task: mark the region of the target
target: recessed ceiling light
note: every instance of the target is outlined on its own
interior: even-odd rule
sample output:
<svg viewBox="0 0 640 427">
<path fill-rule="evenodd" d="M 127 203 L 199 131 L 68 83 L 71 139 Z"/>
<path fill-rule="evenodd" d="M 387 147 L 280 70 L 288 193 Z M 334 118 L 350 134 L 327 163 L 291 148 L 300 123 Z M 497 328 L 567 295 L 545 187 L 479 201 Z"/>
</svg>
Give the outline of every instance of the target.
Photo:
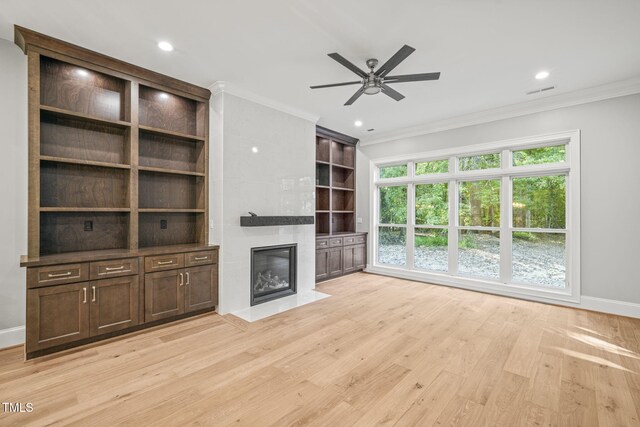
<svg viewBox="0 0 640 427">
<path fill-rule="evenodd" d="M 253 146 L 255 147 L 252 147 L 252 152 L 254 153 L 258 153 L 258 151 L 259 151 L 257 147 Z"/>
<path fill-rule="evenodd" d="M 547 71 L 539 71 L 535 76 L 536 79 L 539 80 L 546 79 L 551 74 Z"/>
<path fill-rule="evenodd" d="M 357 127 L 361 127 L 363 124 L 363 122 L 359 120 L 356 120 L 354 123 L 355 126 Z"/>
<path fill-rule="evenodd" d="M 162 50 L 168 52 L 173 51 L 174 49 L 172 45 L 168 42 L 164 41 L 160 41 L 158 44 L 158 47 Z"/>
</svg>

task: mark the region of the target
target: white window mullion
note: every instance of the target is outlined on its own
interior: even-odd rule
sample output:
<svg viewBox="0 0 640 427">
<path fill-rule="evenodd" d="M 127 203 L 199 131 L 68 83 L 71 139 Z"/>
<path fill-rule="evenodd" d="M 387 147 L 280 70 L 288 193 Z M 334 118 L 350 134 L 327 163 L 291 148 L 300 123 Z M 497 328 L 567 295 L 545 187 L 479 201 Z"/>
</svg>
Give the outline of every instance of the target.
<svg viewBox="0 0 640 427">
<path fill-rule="evenodd" d="M 448 217 L 449 221 L 448 234 L 448 273 L 455 275 L 458 271 L 458 218 L 458 186 L 456 180 L 451 180 L 448 185 L 449 209 L 449 213 Z M 450 168 L 451 166 L 451 160 L 450 162 Z"/>
<path fill-rule="evenodd" d="M 414 267 L 415 239 L 415 184 L 409 184 L 407 188 L 407 216 L 406 239 L 406 267 L 412 271 Z"/>
<path fill-rule="evenodd" d="M 508 175 L 501 178 L 500 195 L 501 204 L 500 239 L 500 281 L 506 284 L 511 282 L 512 270 L 512 242 L 510 230 L 511 222 L 512 191 L 511 190 L 511 179 Z M 501 167 L 504 171 L 510 169 L 512 164 L 512 153 L 508 148 L 501 151 Z"/>
</svg>

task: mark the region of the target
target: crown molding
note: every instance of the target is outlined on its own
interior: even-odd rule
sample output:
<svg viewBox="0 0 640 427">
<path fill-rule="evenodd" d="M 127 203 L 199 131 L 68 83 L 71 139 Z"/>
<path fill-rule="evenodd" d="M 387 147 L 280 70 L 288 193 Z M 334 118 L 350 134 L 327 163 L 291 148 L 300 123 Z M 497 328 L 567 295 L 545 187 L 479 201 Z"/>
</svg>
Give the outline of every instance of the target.
<svg viewBox="0 0 640 427">
<path fill-rule="evenodd" d="M 316 124 L 320 118 L 319 116 L 279 102 L 263 96 L 259 95 L 226 81 L 217 81 L 209 87 L 214 97 L 222 93 L 226 93 L 285 113 L 289 114 Z"/>
<path fill-rule="evenodd" d="M 562 108 L 623 96 L 640 93 L 640 76 L 630 79 L 547 97 L 530 101 L 468 114 L 383 133 L 379 135 L 361 139 L 360 145 L 365 146 L 419 136 L 469 126 L 532 114 Z"/>
</svg>

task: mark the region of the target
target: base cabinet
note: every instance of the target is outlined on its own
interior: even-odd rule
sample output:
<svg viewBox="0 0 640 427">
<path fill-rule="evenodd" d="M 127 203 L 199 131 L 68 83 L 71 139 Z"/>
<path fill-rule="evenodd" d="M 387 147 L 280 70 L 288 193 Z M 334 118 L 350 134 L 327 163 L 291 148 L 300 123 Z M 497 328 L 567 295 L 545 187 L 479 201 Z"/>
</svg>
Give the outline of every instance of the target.
<svg viewBox="0 0 640 427">
<path fill-rule="evenodd" d="M 344 247 L 343 252 L 343 271 L 345 274 L 361 270 L 366 266 L 366 245 L 355 245 L 353 246 L 348 246 Z"/>
<path fill-rule="evenodd" d="M 27 351 L 34 351 L 79 340 L 90 336 L 88 295 L 89 291 L 89 282 L 82 282 L 73 284 L 61 285 L 35 289 L 28 289 L 27 294 L 27 320 L 26 341 Z"/>
<path fill-rule="evenodd" d="M 130 276 L 107 279 L 91 282 L 90 327 L 90 335 L 93 336 L 129 328 L 138 325 L 138 293 L 139 285 L 137 276 Z"/>
<path fill-rule="evenodd" d="M 131 327 L 138 325 L 138 278 L 134 276 L 53 286 L 27 290 L 27 348 L 29 352 L 59 345 Z"/>
<path fill-rule="evenodd" d="M 363 270 L 366 265 L 366 233 L 356 233 L 352 234 L 343 234 L 339 236 L 323 237 L 316 238 L 316 282 L 333 278 Z"/>
<path fill-rule="evenodd" d="M 122 258 L 27 266 L 27 301 L 26 346 L 27 358 L 57 351 L 144 327 L 146 323 L 197 313 L 212 309 L 218 304 L 218 248 L 199 245 L 190 252 L 176 253 L 156 253 L 150 252 Z"/>
<path fill-rule="evenodd" d="M 184 269 L 172 270 L 145 274 L 145 321 L 149 322 L 179 315 L 185 313 L 213 307 L 217 304 L 218 296 L 218 281 L 217 266 L 208 265 Z"/>
<path fill-rule="evenodd" d="M 149 273 L 145 275 L 145 321 L 149 322 L 179 315 L 184 313 L 184 294 L 183 290 L 184 282 L 184 274 L 179 270 L 170 270 L 153 273 Z"/>
<path fill-rule="evenodd" d="M 192 267 L 185 270 L 185 312 L 190 312 L 213 307 L 218 304 L 218 275 L 217 268 L 213 268 L 210 264 L 209 266 Z"/>
</svg>

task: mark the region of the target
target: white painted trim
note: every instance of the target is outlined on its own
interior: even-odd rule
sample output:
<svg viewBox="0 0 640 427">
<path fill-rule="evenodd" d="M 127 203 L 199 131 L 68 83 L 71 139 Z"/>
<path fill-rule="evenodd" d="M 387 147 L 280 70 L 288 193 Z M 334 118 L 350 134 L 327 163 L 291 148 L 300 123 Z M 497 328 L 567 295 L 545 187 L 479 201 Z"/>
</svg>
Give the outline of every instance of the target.
<svg viewBox="0 0 640 427">
<path fill-rule="evenodd" d="M 589 310 L 607 313 L 636 318 L 640 318 L 640 304 L 608 299 L 605 299 L 596 297 L 582 296 L 581 308 Z"/>
<path fill-rule="evenodd" d="M 629 79 L 561 94 L 550 96 L 529 101 L 463 115 L 406 128 L 382 133 L 374 136 L 361 138 L 360 145 L 365 146 L 429 134 L 516 117 L 603 100 L 640 93 L 640 76 Z"/>
<path fill-rule="evenodd" d="M 221 93 L 227 93 L 234 96 L 283 112 L 316 124 L 320 118 L 319 116 L 279 102 L 244 89 L 237 86 L 229 82 L 221 81 L 217 81 L 209 87 L 213 96 L 215 96 Z"/>
<path fill-rule="evenodd" d="M 511 297 L 516 288 L 518 295 L 529 295 L 552 300 L 558 299 L 562 301 L 579 302 L 581 293 L 580 266 L 580 130 L 572 130 L 563 132 L 486 143 L 399 156 L 374 159 L 370 161 L 372 182 L 372 219 L 370 233 L 375 238 L 370 244 L 374 270 L 379 267 L 388 272 L 393 271 L 417 275 L 417 280 L 430 280 L 433 275 L 438 280 L 445 280 L 445 284 L 472 286 L 473 289 L 495 292 L 494 287 L 503 288 Z M 520 176 L 542 176 L 550 174 L 562 173 L 567 175 L 567 197 L 566 252 L 567 256 L 566 289 L 558 290 L 515 283 L 511 280 L 511 273 L 504 265 L 504 260 L 508 260 L 507 266 L 511 266 L 511 251 L 504 257 L 510 246 L 504 244 L 506 237 L 511 238 L 511 232 L 518 228 L 512 227 L 510 219 L 502 214 L 500 227 L 460 227 L 456 216 L 451 218 L 452 211 L 457 214 L 458 182 L 473 179 L 501 179 L 501 205 L 503 209 L 512 204 L 510 186 L 504 187 L 504 181 Z M 378 250 L 377 230 L 380 226 L 387 225 L 378 223 L 378 213 L 379 207 L 377 199 L 379 188 L 394 185 L 408 185 L 432 181 L 441 183 L 445 179 L 450 179 L 449 188 L 454 188 L 453 198 L 450 191 L 449 252 L 449 273 L 442 274 L 413 269 L 413 265 L 408 259 L 404 266 L 391 266 L 379 263 L 377 256 Z M 457 275 L 457 267 L 452 260 L 457 260 L 457 240 L 457 234 L 459 229 L 501 230 L 501 272 L 499 281 L 484 280 Z M 565 162 L 553 165 L 512 166 L 510 151 L 519 149 L 554 145 L 557 143 L 567 144 L 567 157 Z M 458 172 L 458 157 L 498 151 L 502 151 L 501 168 L 481 171 Z M 414 162 L 441 158 L 449 156 L 449 173 L 416 178 L 413 169 Z M 382 166 L 402 164 L 407 163 L 409 170 L 406 177 L 383 179 L 378 178 L 377 169 Z M 406 225 L 396 225 L 407 227 L 407 236 L 411 227 L 415 227 L 414 223 L 410 222 Z M 407 242 L 407 253 L 412 252 L 412 242 Z M 407 206 L 407 212 L 413 211 L 414 206 Z M 506 190 L 506 200 L 503 199 Z M 479 284 L 482 288 L 476 289 Z"/>
<path fill-rule="evenodd" d="M 25 325 L 16 327 L 0 330 L 0 349 L 22 344 L 25 342 Z"/>
<path fill-rule="evenodd" d="M 415 270 L 407 270 L 400 268 L 391 267 L 379 265 L 371 265 L 367 268 L 366 272 L 424 282 L 501 295 L 524 299 L 529 299 L 557 304 L 561 303 L 579 304 L 580 300 L 580 296 L 575 297 L 569 293 L 564 289 L 560 290 L 550 289 L 540 290 L 530 286 L 514 284 L 505 285 L 503 283 L 463 276 L 454 276 L 450 274 Z"/>
</svg>

